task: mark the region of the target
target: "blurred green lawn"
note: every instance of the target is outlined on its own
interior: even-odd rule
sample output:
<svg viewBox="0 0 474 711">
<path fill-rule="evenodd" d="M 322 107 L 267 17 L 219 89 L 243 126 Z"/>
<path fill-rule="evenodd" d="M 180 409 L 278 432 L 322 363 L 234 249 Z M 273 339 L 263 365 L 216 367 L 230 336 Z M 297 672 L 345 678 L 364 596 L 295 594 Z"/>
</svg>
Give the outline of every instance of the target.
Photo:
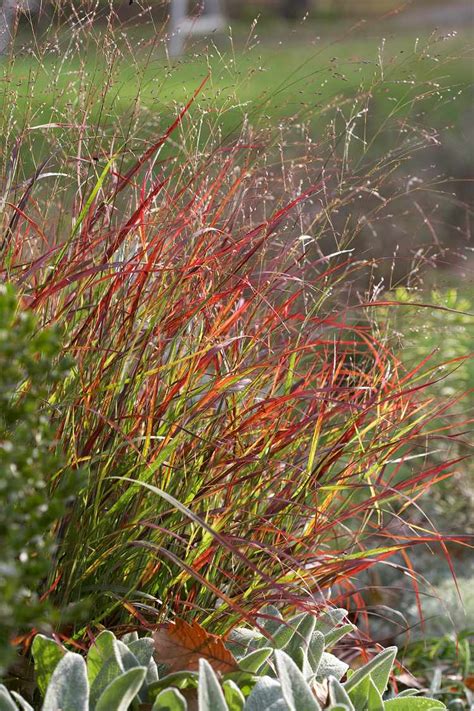
<svg viewBox="0 0 474 711">
<path fill-rule="evenodd" d="M 96 30 L 74 51 L 65 36 L 58 54 L 36 48 L 31 54 L 17 57 L 13 66 L 4 65 L 0 85 L 15 86 L 18 92 L 16 103 L 17 115 L 22 122 L 68 121 L 75 110 L 88 109 L 90 119 L 106 125 L 131 112 L 139 95 L 140 110 L 153 116 L 168 117 L 189 97 L 208 73 L 211 78 L 199 98 L 199 105 L 207 114 L 207 122 L 215 121 L 225 133 L 236 132 L 245 114 L 255 123 L 268 122 L 275 123 L 296 115 L 318 126 L 339 107 L 347 117 L 364 102 L 351 109 L 353 96 L 371 94 L 371 111 L 382 117 L 394 111 L 401 115 L 417 109 L 418 105 L 430 113 L 429 124 L 438 128 L 453 124 L 472 104 L 473 59 L 467 36 L 418 38 L 411 33 L 383 39 L 347 34 L 341 38 L 335 33 L 318 37 L 316 27 L 286 34 L 264 26 L 260 38 L 248 34 L 248 29 L 238 25 L 233 38 L 216 36 L 215 42 L 197 42 L 180 61 L 166 60 L 162 43 L 153 44 L 153 36 L 148 28 L 112 38 Z"/>
</svg>

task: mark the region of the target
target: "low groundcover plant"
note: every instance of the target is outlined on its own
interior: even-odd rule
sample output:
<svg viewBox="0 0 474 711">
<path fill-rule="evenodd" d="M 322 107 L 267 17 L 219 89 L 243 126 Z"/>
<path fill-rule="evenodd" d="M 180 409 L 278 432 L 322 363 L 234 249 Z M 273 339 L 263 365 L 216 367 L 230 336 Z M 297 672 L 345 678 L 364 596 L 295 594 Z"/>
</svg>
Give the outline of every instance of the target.
<svg viewBox="0 0 474 711">
<path fill-rule="evenodd" d="M 190 624 L 180 620 L 171 625 L 163 625 L 150 637 L 139 638 L 137 633 L 128 634 L 119 641 L 111 631 L 104 630 L 96 639 L 85 657 L 66 650 L 51 639 L 38 634 L 33 643 L 37 686 L 44 698 L 41 711 L 124 711 L 128 709 L 160 711 L 184 711 L 194 709 L 201 711 L 382 711 L 435 711 L 446 707 L 438 700 L 418 696 L 419 692 L 409 689 L 397 695 L 386 691 L 397 650 L 395 646 L 385 649 L 355 671 L 349 670 L 348 665 L 326 650 L 353 630 L 353 625 L 346 622 L 346 610 L 334 609 L 318 618 L 308 613 L 300 613 L 285 623 L 275 608 L 269 607 L 262 610 L 258 628 L 235 628 L 226 640 L 208 633 L 196 623 Z M 0 711 L 29 711 L 34 708 L 16 692 L 9 693 L 3 685 L 0 689 Z"/>
</svg>

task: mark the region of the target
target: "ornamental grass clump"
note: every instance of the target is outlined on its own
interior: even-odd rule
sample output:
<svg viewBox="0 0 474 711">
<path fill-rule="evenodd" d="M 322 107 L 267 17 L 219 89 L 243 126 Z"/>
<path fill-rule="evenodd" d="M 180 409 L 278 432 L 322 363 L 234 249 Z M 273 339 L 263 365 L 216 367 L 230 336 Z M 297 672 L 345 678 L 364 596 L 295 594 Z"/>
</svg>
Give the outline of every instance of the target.
<svg viewBox="0 0 474 711">
<path fill-rule="evenodd" d="M 308 201 L 323 200 L 327 187 L 323 177 L 287 201 L 251 214 L 244 196 L 258 176 L 245 156 L 248 149 L 240 140 L 195 160 L 158 161 L 159 150 L 186 118 L 186 108 L 136 162 L 121 169 L 118 155 L 110 154 L 66 235 L 50 242 L 25 218 L 26 198 L 4 249 L 4 274 L 19 286 L 25 302 L 44 324 L 59 324 L 65 332 L 64 351 L 76 360 L 73 373 L 56 384 L 53 396 L 57 434 L 70 466 L 86 468 L 89 482 L 61 526 L 60 553 L 49 570 L 48 589 L 59 607 L 91 597 L 95 600 L 92 624 L 118 624 L 131 610 L 136 617 L 204 614 L 206 623 L 222 630 L 266 602 L 318 604 L 331 588 L 337 596 L 349 593 L 358 572 L 418 542 L 443 543 L 443 538 L 428 527 L 411 530 L 405 511 L 413 497 L 453 470 L 449 460 L 431 468 L 402 466 L 421 445 L 437 407 L 421 398 L 422 384 L 411 385 L 418 368 L 404 373 L 373 324 L 374 299 L 341 300 L 351 276 L 366 265 L 341 250 L 331 255 L 311 255 L 294 233 L 295 215 Z M 402 517 L 406 526 L 393 526 Z"/>
<path fill-rule="evenodd" d="M 319 609 L 327 595 L 360 609 L 356 574 L 399 553 L 398 565 L 410 571 L 409 546 L 428 543 L 447 551 L 446 542 L 465 539 L 438 533 L 427 521 L 412 527 L 409 511 L 423 491 L 454 472 L 457 463 L 447 458 L 434 466 L 422 464 L 430 424 L 449 405 L 424 395 L 423 363 L 406 370 L 390 350 L 385 324 L 377 322 L 377 309 L 388 304 L 369 276 L 374 262 L 350 251 L 365 225 L 382 224 L 391 200 L 379 198 L 395 168 L 420 148 L 419 135 L 403 130 L 400 149 L 368 166 L 373 144 L 351 164 L 351 137 L 365 92 L 354 103 L 359 108 L 338 137 L 332 124 L 327 144 L 310 139 L 311 123 L 255 130 L 249 121 L 224 138 L 218 122 L 231 107 L 214 108 L 206 93 L 213 77 L 199 76 L 194 94 L 166 125 L 161 114 L 142 107 L 140 82 L 126 116 L 112 114 L 116 92 L 116 56 L 129 56 L 112 33 L 104 32 L 101 45 L 108 73 L 97 92 L 84 63 L 71 76 L 57 75 L 57 107 L 31 106 L 19 131 L 13 68 L 6 72 L 4 132 L 12 151 L 2 168 L 1 278 L 15 283 L 23 302 L 43 326 L 61 327 L 63 352 L 74 359 L 74 367 L 47 395 L 58 444 L 70 470 L 84 470 L 88 481 L 63 518 L 57 537 L 58 552 L 50 565 L 43 591 L 60 610 L 73 603 L 92 600 L 90 625 L 58 626 L 60 636 L 79 639 L 103 625 L 119 630 L 133 615 L 137 624 L 199 616 L 205 626 L 224 633 L 239 620 L 251 620 L 264 603 Z M 70 46 L 82 47 L 87 25 L 71 22 Z M 356 207 L 367 191 L 378 203 L 360 219 Z M 412 197 L 403 184 L 393 200 Z"/>
</svg>

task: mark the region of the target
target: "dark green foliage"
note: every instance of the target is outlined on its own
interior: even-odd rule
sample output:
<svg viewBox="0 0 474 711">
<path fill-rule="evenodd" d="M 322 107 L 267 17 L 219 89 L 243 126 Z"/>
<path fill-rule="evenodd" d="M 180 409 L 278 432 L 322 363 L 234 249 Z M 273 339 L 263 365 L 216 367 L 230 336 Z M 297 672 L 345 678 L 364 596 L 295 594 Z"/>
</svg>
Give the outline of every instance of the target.
<svg viewBox="0 0 474 711">
<path fill-rule="evenodd" d="M 50 329 L 39 329 L 33 314 L 19 307 L 14 291 L 10 286 L 0 285 L 0 641 L 0 669 L 5 666 L 10 654 L 9 638 L 15 633 L 35 625 L 45 616 L 45 606 L 40 599 L 40 586 L 47 574 L 55 548 L 52 530 L 65 511 L 68 499 L 72 493 L 71 481 L 67 482 L 54 451 L 54 435 L 50 420 L 49 392 L 53 384 L 66 377 L 70 364 L 65 358 L 57 358 L 61 344 L 58 333 Z M 55 480 L 59 472 L 61 476 L 60 486 Z"/>
</svg>

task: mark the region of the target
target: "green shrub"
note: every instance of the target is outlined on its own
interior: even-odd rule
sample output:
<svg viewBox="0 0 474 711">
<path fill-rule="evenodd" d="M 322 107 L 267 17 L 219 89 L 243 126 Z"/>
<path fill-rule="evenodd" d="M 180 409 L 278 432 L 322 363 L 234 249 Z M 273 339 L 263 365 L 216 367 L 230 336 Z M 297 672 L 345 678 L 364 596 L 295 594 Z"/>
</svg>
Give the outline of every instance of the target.
<svg viewBox="0 0 474 711">
<path fill-rule="evenodd" d="M 397 650 L 394 646 L 384 650 L 355 671 L 348 670 L 348 665 L 326 650 L 355 628 L 344 620 L 345 610 L 336 609 L 319 618 L 307 613 L 300 614 L 285 623 L 275 608 L 269 607 L 261 612 L 260 629 L 237 628 L 230 634 L 226 651 L 221 640 L 209 634 L 202 645 L 202 629 L 189 625 L 180 647 L 163 637 L 167 632 L 160 631 L 152 637 L 139 638 L 135 632 L 119 640 L 109 631 L 103 631 L 96 639 L 85 660 L 81 655 L 67 651 L 48 638 L 38 635 L 33 644 L 37 684 L 44 698 L 42 711 L 125 711 L 130 708 L 157 711 L 185 711 L 192 708 L 206 711 L 319 711 L 323 708 L 334 711 L 433 711 L 447 707 L 437 700 L 419 697 L 415 691 L 407 690 L 396 696 L 386 692 Z M 19 695 L 0 686 L 0 709 L 23 709 L 33 709 Z M 177 670 L 174 652 L 182 654 L 182 668 Z M 221 673 L 219 669 L 226 665 L 232 668 Z M 187 659 L 194 668 L 185 670 Z M 171 663 L 175 671 L 169 672 Z"/>
<path fill-rule="evenodd" d="M 13 288 L 0 284 L 0 641 L 0 670 L 8 660 L 11 652 L 7 641 L 11 634 L 34 625 L 44 618 L 45 610 L 39 595 L 40 584 L 48 574 L 55 549 L 52 527 L 63 516 L 68 498 L 73 493 L 71 485 L 63 475 L 60 487 L 55 487 L 54 476 L 59 470 L 60 463 L 54 452 L 54 436 L 46 406 L 51 387 L 66 376 L 70 363 L 64 358 L 57 359 L 60 348 L 60 340 L 56 331 L 51 329 L 38 330 L 34 314 L 19 308 Z"/>
</svg>

